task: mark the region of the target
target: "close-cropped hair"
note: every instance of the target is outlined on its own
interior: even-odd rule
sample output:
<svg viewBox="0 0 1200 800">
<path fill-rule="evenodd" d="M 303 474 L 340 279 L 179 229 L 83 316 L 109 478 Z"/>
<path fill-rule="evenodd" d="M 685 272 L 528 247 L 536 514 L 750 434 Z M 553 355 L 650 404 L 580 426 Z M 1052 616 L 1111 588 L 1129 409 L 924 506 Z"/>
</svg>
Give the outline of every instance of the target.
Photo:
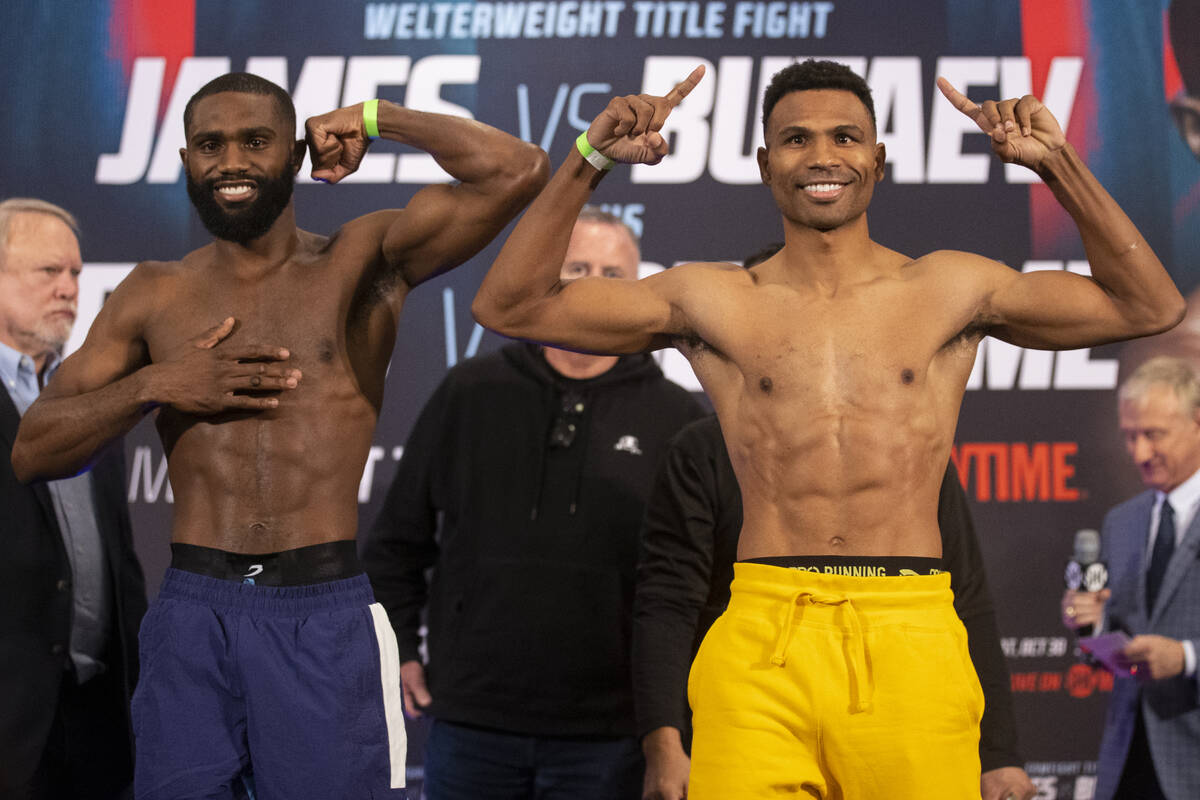
<svg viewBox="0 0 1200 800">
<path fill-rule="evenodd" d="M 234 92 L 266 96 L 274 99 L 289 126 L 289 131 L 294 131 L 296 126 L 296 115 L 294 105 L 290 96 L 284 89 L 273 82 L 259 76 L 243 72 L 234 72 L 220 76 L 207 83 L 191 96 L 184 110 L 184 121 L 185 131 L 190 130 L 196 103 L 209 96 L 224 92 Z"/>
<path fill-rule="evenodd" d="M 1152 385 L 1165 385 L 1172 389 L 1187 411 L 1192 412 L 1200 411 L 1200 381 L 1191 363 L 1187 359 L 1165 356 L 1158 356 L 1142 364 L 1118 387 L 1118 399 L 1122 402 L 1136 400 L 1142 397 Z"/>
<path fill-rule="evenodd" d="M 583 207 L 577 218 L 577 222 L 588 222 L 614 226 L 622 228 L 628 235 L 640 254 L 640 238 L 624 220 L 617 216 L 600 208 L 599 206 L 588 204 Z"/>
<path fill-rule="evenodd" d="M 764 93 L 762 121 L 764 132 L 773 109 L 784 96 L 796 91 L 831 89 L 849 91 L 859 98 L 868 110 L 873 126 L 877 126 L 871 90 L 864 79 L 845 65 L 834 61 L 809 59 L 803 62 L 792 64 L 776 73 Z"/>
<path fill-rule="evenodd" d="M 59 206 L 40 199 L 18 197 L 7 199 L 0 203 L 0 267 L 3 267 L 3 261 L 7 246 L 12 221 L 17 215 L 25 213 L 35 213 L 46 214 L 57 218 L 64 222 L 78 237 L 81 231 L 74 215 Z"/>
</svg>

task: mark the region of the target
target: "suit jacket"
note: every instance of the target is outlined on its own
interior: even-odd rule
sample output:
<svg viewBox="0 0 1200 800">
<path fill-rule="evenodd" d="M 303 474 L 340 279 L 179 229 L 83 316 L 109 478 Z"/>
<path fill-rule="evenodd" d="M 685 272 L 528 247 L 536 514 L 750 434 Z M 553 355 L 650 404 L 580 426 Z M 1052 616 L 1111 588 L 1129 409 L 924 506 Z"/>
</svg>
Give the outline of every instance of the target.
<svg viewBox="0 0 1200 800">
<path fill-rule="evenodd" d="M 0 386 L 0 623 L 0 796 L 7 796 L 6 787 L 22 785 L 33 773 L 41 757 L 56 708 L 64 672 L 69 666 L 69 647 L 72 612 L 72 572 L 49 491 L 43 483 L 28 485 L 18 482 L 12 470 L 11 453 L 20 418 L 8 392 Z M 137 631 L 146 607 L 144 579 L 134 551 L 124 487 L 124 458 L 119 444 L 93 467 L 93 499 L 112 588 L 112 627 L 106 655 L 106 666 L 122 679 L 111 682 L 123 689 L 126 710 L 137 672 Z"/>
<path fill-rule="evenodd" d="M 1145 608 L 1146 567 L 1145 553 L 1155 493 L 1148 491 L 1110 510 L 1103 524 L 1103 552 L 1110 571 L 1111 597 L 1106 611 L 1110 629 L 1123 628 L 1133 634 L 1157 634 L 1180 640 L 1189 639 L 1200 653 L 1200 514 L 1191 524 L 1173 554 L 1153 609 Z M 1100 750 L 1096 800 L 1110 800 L 1118 784 L 1132 738 L 1138 709 L 1142 709 L 1152 758 L 1163 791 L 1170 800 L 1194 800 L 1200 797 L 1200 707 L 1197 676 L 1180 677 L 1144 683 L 1129 677 L 1116 677 Z"/>
</svg>

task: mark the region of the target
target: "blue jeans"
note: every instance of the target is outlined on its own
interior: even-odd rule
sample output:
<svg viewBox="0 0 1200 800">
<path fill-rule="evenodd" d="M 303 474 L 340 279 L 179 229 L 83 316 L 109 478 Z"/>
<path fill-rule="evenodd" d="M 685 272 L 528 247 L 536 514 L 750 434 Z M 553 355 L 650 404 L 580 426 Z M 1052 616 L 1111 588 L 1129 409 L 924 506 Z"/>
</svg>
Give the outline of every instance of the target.
<svg viewBox="0 0 1200 800">
<path fill-rule="evenodd" d="M 640 800 L 644 764 L 638 740 L 634 737 L 551 737 L 524 735 L 462 725 L 434 719 L 426 745 L 424 794 L 427 800 Z"/>
</svg>

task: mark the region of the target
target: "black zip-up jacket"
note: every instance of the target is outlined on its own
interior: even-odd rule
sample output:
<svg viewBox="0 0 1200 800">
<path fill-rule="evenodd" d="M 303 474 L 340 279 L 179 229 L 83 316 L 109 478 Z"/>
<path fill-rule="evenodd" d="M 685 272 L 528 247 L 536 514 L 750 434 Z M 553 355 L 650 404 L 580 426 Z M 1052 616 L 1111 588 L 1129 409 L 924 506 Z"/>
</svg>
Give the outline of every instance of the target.
<svg viewBox="0 0 1200 800">
<path fill-rule="evenodd" d="M 588 380 L 571 380 L 553 371 L 536 345 L 512 344 L 454 367 L 424 408 L 411 433 L 383 507 L 363 544 L 364 565 L 396 631 L 402 662 L 417 658 L 422 608 L 427 609 L 427 683 L 433 700 L 429 712 L 440 719 L 535 735 L 633 735 L 635 731 L 629 659 L 634 577 L 644 502 L 669 439 L 704 410 L 687 391 L 666 379 L 649 355 L 625 356 L 608 372 Z"/>
<path fill-rule="evenodd" d="M 742 516 L 742 499 L 716 417 L 710 417 L 688 425 L 675 438 L 666 455 L 648 502 L 638 570 L 634 623 L 634 685 L 640 736 L 663 726 L 675 727 L 690 738 L 690 713 L 687 706 L 686 683 L 691 662 L 706 631 L 728 604 Z M 970 654 L 985 696 L 980 745 L 982 771 L 1024 764 L 1018 752 L 1009 674 L 1003 656 L 980 548 L 957 472 L 948 464 L 939 497 L 938 518 L 942 536 L 942 567 L 950 572 L 955 608 L 966 629 Z"/>
</svg>

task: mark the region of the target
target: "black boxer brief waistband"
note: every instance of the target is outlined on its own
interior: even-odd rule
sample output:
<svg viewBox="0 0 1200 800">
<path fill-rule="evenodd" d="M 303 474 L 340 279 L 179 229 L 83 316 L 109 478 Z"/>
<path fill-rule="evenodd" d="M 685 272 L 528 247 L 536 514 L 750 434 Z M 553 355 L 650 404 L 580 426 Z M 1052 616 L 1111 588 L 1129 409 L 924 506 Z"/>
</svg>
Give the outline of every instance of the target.
<svg viewBox="0 0 1200 800">
<path fill-rule="evenodd" d="M 854 577 L 880 577 L 941 574 L 941 559 L 923 557 L 839 556 L 820 555 L 816 556 L 774 556 L 745 559 L 742 563 L 754 563 L 828 574 L 844 575 Z"/>
<path fill-rule="evenodd" d="M 328 582 L 352 577 L 363 572 L 358 559 L 355 540 L 340 540 L 273 553 L 259 554 L 235 553 L 197 545 L 172 543 L 172 568 L 220 579 L 267 586 L 292 586 Z"/>
</svg>

